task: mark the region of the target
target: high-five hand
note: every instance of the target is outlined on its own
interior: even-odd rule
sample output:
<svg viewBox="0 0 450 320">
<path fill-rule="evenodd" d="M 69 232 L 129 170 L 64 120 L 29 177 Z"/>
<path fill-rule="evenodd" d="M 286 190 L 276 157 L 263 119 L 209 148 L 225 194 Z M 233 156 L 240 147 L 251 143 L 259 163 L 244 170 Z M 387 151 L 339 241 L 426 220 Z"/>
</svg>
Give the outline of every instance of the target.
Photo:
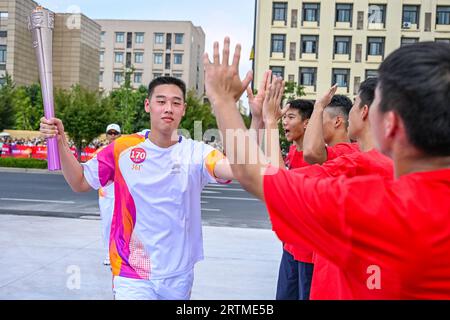
<svg viewBox="0 0 450 320">
<path fill-rule="evenodd" d="M 241 50 L 240 44 L 237 44 L 234 54 L 232 64 L 229 64 L 230 50 L 230 40 L 227 36 L 224 41 L 224 46 L 222 56 L 222 61 L 220 61 L 219 48 L 219 43 L 215 41 L 214 46 L 213 63 L 210 60 L 206 52 L 204 56 L 205 76 L 205 82 L 206 94 L 213 106 L 216 106 L 218 101 L 228 101 L 233 100 L 234 102 L 238 100 L 249 85 L 252 80 L 252 71 L 248 72 L 244 80 L 241 81 L 239 74 L 239 65 Z"/>
</svg>

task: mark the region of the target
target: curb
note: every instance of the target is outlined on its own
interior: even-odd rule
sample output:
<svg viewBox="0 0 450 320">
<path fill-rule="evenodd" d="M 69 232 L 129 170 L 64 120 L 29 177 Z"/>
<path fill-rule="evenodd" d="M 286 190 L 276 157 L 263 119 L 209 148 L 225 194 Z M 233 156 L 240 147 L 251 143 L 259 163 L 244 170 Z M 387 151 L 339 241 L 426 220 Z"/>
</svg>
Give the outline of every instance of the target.
<svg viewBox="0 0 450 320">
<path fill-rule="evenodd" d="M 4 167 L 0 167 L 0 172 L 15 173 L 22 173 L 41 174 L 51 174 L 62 175 L 62 172 L 60 171 L 50 171 L 46 169 L 41 169 L 21 168 L 16 168 Z"/>
</svg>

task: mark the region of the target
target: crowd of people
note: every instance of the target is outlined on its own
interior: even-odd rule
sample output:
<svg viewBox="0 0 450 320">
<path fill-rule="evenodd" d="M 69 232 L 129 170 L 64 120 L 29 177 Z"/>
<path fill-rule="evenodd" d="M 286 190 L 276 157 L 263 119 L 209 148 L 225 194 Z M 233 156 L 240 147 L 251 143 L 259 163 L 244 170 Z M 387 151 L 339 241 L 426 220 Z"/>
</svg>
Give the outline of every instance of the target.
<svg viewBox="0 0 450 320">
<path fill-rule="evenodd" d="M 81 192 L 113 186 L 114 196 L 108 242 L 115 299 L 189 299 L 193 283 L 194 265 L 203 258 L 200 193 L 207 183 L 229 183 L 233 178 L 266 205 L 273 228 L 283 245 L 276 297 L 280 299 L 450 299 L 450 135 L 450 44 L 425 42 L 403 47 L 390 54 L 379 68 L 379 78 L 370 78 L 363 82 L 353 102 L 346 97 L 336 94 L 337 86 L 332 87 L 314 101 L 294 100 L 283 106 L 284 81 L 267 71 L 255 97 L 249 87 L 252 80 L 251 72 L 241 81 L 239 74 L 240 46 L 237 46 L 230 65 L 230 40 L 226 37 L 221 57 L 218 42 L 214 44 L 213 62 L 205 53 L 205 87 L 224 140 L 224 154 L 208 144 L 174 135 L 186 110 L 186 86 L 182 80 L 170 77 L 157 77 L 149 85 L 145 109 L 151 116 L 151 129 L 119 138 L 104 148 L 91 160 L 81 166 L 71 155 L 61 119 L 41 119 L 41 133 L 48 138 L 57 137 L 64 177 L 74 191 Z M 246 89 L 252 113 L 252 126 L 248 131 L 235 105 Z M 292 145 L 286 158 L 281 156 L 278 126 L 280 120 Z"/>
</svg>

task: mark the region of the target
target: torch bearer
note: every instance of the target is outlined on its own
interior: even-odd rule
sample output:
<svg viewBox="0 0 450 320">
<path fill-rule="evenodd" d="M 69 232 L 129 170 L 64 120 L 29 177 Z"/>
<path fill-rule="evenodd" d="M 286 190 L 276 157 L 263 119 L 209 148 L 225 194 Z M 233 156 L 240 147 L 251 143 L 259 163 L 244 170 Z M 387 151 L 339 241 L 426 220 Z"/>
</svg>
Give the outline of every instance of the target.
<svg viewBox="0 0 450 320">
<path fill-rule="evenodd" d="M 29 24 L 28 25 L 30 31 L 32 32 L 33 46 L 35 50 L 38 66 L 44 106 L 44 112 L 47 119 L 55 117 L 54 108 L 53 86 L 52 65 L 52 39 L 54 24 L 54 14 L 51 12 L 41 7 L 37 7 L 32 13 L 28 20 Z M 47 151 L 48 169 L 51 171 L 56 171 L 61 169 L 60 160 L 58 150 L 57 139 L 56 137 L 47 139 Z"/>
</svg>

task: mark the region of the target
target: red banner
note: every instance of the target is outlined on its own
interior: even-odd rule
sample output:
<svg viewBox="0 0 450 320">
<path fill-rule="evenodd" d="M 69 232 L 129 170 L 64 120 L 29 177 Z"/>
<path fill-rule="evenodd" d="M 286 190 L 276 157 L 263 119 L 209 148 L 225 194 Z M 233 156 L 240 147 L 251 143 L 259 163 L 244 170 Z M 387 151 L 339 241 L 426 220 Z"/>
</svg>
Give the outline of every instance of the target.
<svg viewBox="0 0 450 320">
<path fill-rule="evenodd" d="M 43 160 L 47 159 L 47 146 L 33 146 L 13 145 L 3 144 L 1 156 L 3 158 L 9 157 L 20 158 L 28 158 L 39 159 Z M 85 148 L 82 152 L 81 157 L 81 161 L 85 162 L 91 159 L 94 155 L 97 149 L 91 148 Z M 76 148 L 72 147 L 71 150 L 75 157 L 77 156 Z"/>
</svg>

